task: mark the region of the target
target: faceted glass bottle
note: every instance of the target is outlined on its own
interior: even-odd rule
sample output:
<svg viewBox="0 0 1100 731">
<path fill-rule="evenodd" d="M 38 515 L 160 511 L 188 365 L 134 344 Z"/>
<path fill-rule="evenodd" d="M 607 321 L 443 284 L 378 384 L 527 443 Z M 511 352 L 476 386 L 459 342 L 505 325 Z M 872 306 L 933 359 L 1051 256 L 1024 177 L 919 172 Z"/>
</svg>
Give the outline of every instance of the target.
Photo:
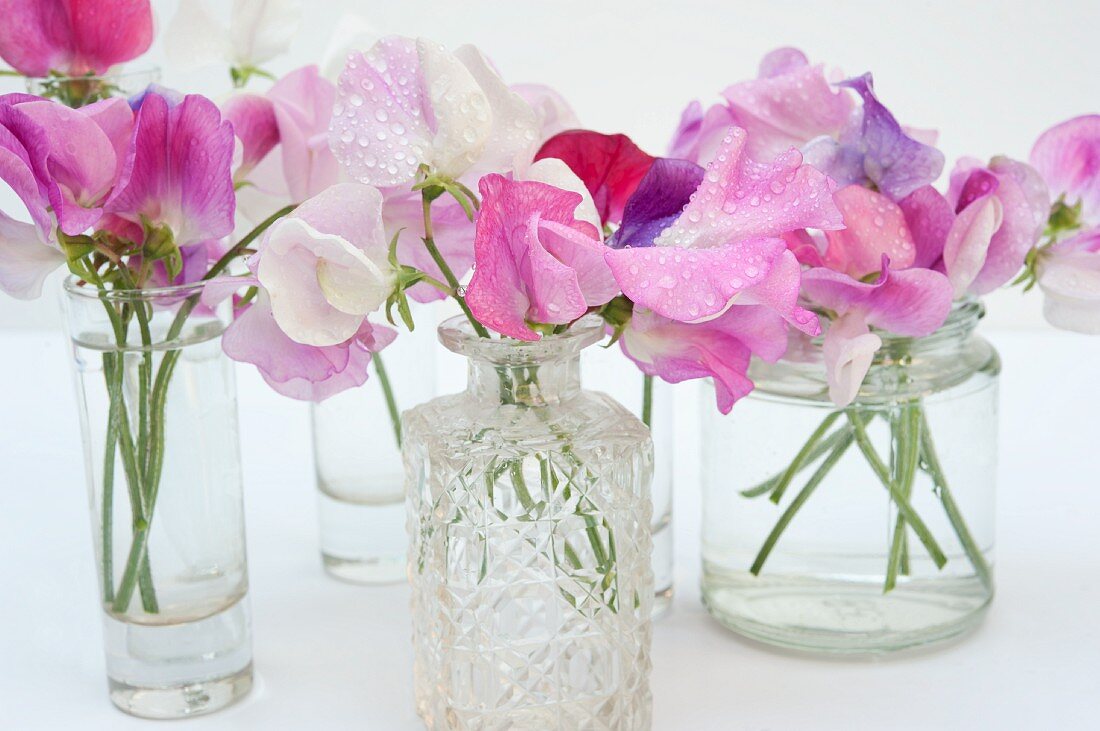
<svg viewBox="0 0 1100 731">
<path fill-rule="evenodd" d="M 603 337 L 598 321 L 582 321 L 566 332 L 534 343 L 478 338 L 466 322 L 453 318 L 439 329 L 444 346 L 469 358 L 469 382 L 466 392 L 439 398 L 404 415 L 416 699 L 419 713 L 430 729 L 567 728 L 649 729 L 651 721 L 650 668 L 650 616 L 654 593 L 650 554 L 650 484 L 653 466 L 652 443 L 644 424 L 608 396 L 580 389 L 580 351 Z"/>
</svg>

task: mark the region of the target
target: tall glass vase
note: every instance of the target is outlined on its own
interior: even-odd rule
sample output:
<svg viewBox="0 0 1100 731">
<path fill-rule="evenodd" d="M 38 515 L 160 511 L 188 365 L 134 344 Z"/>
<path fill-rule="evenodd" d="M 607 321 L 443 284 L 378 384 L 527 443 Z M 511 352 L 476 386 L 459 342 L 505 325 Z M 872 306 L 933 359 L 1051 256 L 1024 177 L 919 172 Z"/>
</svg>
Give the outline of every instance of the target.
<svg viewBox="0 0 1100 731">
<path fill-rule="evenodd" d="M 674 589 L 673 521 L 674 468 L 675 460 L 674 387 L 658 378 L 646 377 L 624 357 L 617 347 L 607 348 L 587 348 L 581 356 L 586 385 L 592 390 L 605 392 L 649 425 L 654 445 L 654 472 L 651 492 L 652 504 L 652 566 L 654 575 L 655 595 L 653 610 L 655 618 L 664 614 L 671 606 Z"/>
<path fill-rule="evenodd" d="M 749 374 L 757 388 L 729 417 L 709 416 L 704 428 L 703 595 L 710 613 L 736 632 L 777 645 L 836 653 L 878 653 L 932 643 L 958 635 L 980 622 L 993 596 L 992 556 L 997 434 L 997 386 L 1001 363 L 992 347 L 973 332 L 982 311 L 977 301 L 959 302 L 940 331 L 916 340 L 881 333 L 883 343 L 853 404 L 838 410 L 828 399 L 820 340 L 793 342 L 785 359 L 776 364 L 754 362 Z"/>
<path fill-rule="evenodd" d="M 222 354 L 220 340 L 231 315 L 228 303 L 212 311 L 200 303 L 202 285 L 131 291 L 104 291 L 68 280 L 63 293 L 78 391 L 111 701 L 126 713 L 149 718 L 178 718 L 215 711 L 247 693 L 252 683 L 250 621 L 235 387 L 233 364 Z"/>
<path fill-rule="evenodd" d="M 464 321 L 455 319 L 439 328 L 444 346 L 469 358 L 469 382 L 466 392 L 439 398 L 405 413 L 404 457 L 407 471 L 416 703 L 420 715 L 431 729 L 542 728 L 605 728 L 625 731 L 650 728 L 650 618 L 653 594 L 650 546 L 652 443 L 645 425 L 610 397 L 580 389 L 580 350 L 602 338 L 602 324 L 583 320 L 566 333 L 532 343 L 478 338 Z"/>
<path fill-rule="evenodd" d="M 394 343 L 372 358 L 370 377 L 362 387 L 344 392 L 311 407 L 317 488 L 319 492 L 320 542 L 323 565 L 330 574 L 342 580 L 366 584 L 390 583 L 404 580 L 406 571 L 406 550 L 404 472 L 401 457 L 400 412 L 430 400 L 436 393 L 435 351 L 437 346 L 434 327 L 423 326 L 396 339 Z M 429 317 L 416 317 L 426 323 Z"/>
</svg>

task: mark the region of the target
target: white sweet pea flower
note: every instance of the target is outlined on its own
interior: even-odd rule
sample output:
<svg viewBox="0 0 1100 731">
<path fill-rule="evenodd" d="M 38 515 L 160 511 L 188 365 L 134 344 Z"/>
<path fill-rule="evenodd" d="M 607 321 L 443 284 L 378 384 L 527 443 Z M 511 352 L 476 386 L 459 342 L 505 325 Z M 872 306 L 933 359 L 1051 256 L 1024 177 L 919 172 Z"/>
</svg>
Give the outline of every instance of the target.
<svg viewBox="0 0 1100 731">
<path fill-rule="evenodd" d="M 235 80 L 240 86 L 264 64 L 286 51 L 300 27 L 302 8 L 301 0 L 233 0 L 228 26 L 211 12 L 206 0 L 183 0 L 166 31 L 166 51 L 169 63 L 186 71 L 220 63 L 230 66 Z"/>
<path fill-rule="evenodd" d="M 292 214 L 273 225 L 264 237 L 255 265 L 258 281 L 269 297 L 274 320 L 286 335 L 298 343 L 315 346 L 328 346 L 344 342 L 356 334 L 367 315 L 381 308 L 396 286 L 398 273 L 389 262 L 388 245 L 382 222 L 382 194 L 376 189 L 362 184 L 346 183 L 333 186 L 303 204 Z"/>
<path fill-rule="evenodd" d="M 340 78 L 330 134 L 331 149 L 353 178 L 379 187 L 406 186 L 414 181 L 421 165 L 426 165 L 434 175 L 454 179 L 464 176 L 477 177 L 486 172 L 511 172 L 515 160 L 538 140 L 539 124 L 534 110 L 506 84 L 477 49 L 466 45 L 452 52 L 432 41 L 391 36 L 381 39 L 367 53 L 352 53 Z"/>
</svg>

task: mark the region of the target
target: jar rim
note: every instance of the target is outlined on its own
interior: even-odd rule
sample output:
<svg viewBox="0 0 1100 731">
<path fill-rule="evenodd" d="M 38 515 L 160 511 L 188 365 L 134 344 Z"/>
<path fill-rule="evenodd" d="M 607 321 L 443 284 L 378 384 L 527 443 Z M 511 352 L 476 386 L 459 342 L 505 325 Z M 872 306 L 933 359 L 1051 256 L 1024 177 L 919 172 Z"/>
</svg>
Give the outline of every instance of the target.
<svg viewBox="0 0 1100 731">
<path fill-rule="evenodd" d="M 90 286 L 86 283 L 80 285 L 81 280 L 74 275 L 69 275 L 63 281 L 63 288 L 66 294 L 74 298 L 127 302 L 185 298 L 204 292 L 207 285 L 211 284 L 214 280 L 202 280 L 198 282 L 160 287 L 132 289 L 115 289 L 103 290 Z"/>
<path fill-rule="evenodd" d="M 79 75 L 35 76 L 25 77 L 28 85 L 48 82 L 85 81 L 109 81 L 132 80 L 145 76 L 150 78 L 150 83 L 156 83 L 160 81 L 162 68 L 158 65 L 152 65 L 136 68 L 129 68 L 119 71 L 111 71 L 101 74 Z"/>
<path fill-rule="evenodd" d="M 601 340 L 604 336 L 604 325 L 601 319 L 593 315 L 587 315 L 576 321 L 563 333 L 543 336 L 537 341 L 525 341 L 503 336 L 499 338 L 485 338 L 478 336 L 468 319 L 460 314 L 446 320 L 438 326 L 438 339 L 448 350 L 475 360 L 480 360 L 503 365 L 520 365 L 578 357 L 583 349 Z"/>
</svg>

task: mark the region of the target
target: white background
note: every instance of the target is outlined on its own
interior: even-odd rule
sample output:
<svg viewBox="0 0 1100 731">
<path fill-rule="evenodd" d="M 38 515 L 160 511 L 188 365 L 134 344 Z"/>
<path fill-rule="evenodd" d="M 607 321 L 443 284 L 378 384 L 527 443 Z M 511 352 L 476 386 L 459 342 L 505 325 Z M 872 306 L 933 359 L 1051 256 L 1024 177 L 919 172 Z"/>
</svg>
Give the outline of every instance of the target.
<svg viewBox="0 0 1100 731">
<path fill-rule="evenodd" d="M 779 45 L 795 45 L 811 57 L 854 75 L 871 69 L 881 97 L 903 123 L 940 130 L 940 144 L 950 164 L 962 154 L 986 158 L 999 153 L 1026 159 L 1034 139 L 1051 124 L 1077 114 L 1100 111 L 1100 54 L 1096 34 L 1100 24 L 1100 3 L 1095 0 L 1003 0 L 980 2 L 973 0 L 759 0 L 664 0 L 572 0 L 538 1 L 442 0 L 309 0 L 303 29 L 289 55 L 269 65 L 278 73 L 322 60 L 333 29 L 349 11 L 364 18 L 377 32 L 427 36 L 452 46 L 468 42 L 481 46 L 510 82 L 543 82 L 555 87 L 570 100 L 584 125 L 602 131 L 627 133 L 651 153 L 662 154 L 684 106 L 692 99 L 712 100 L 728 84 L 754 76 L 760 56 Z M 990 297 L 989 327 L 1042 327 L 1039 292 L 1023 296 L 1017 288 Z M 228 77 L 218 68 L 180 75 L 167 68 L 159 39 L 142 63 L 161 65 L 167 85 L 219 98 L 228 92 Z M 60 320 L 53 292 L 31 304 L 0 297 L 0 328 L 54 326 Z M 162 30 L 176 10 L 177 0 L 153 0 Z M 0 206 L 17 216 L 10 195 L 1 191 Z M 18 89 L 11 79 L 0 79 L 1 88 Z M 229 0 L 208 3 L 227 12 Z"/>
</svg>

